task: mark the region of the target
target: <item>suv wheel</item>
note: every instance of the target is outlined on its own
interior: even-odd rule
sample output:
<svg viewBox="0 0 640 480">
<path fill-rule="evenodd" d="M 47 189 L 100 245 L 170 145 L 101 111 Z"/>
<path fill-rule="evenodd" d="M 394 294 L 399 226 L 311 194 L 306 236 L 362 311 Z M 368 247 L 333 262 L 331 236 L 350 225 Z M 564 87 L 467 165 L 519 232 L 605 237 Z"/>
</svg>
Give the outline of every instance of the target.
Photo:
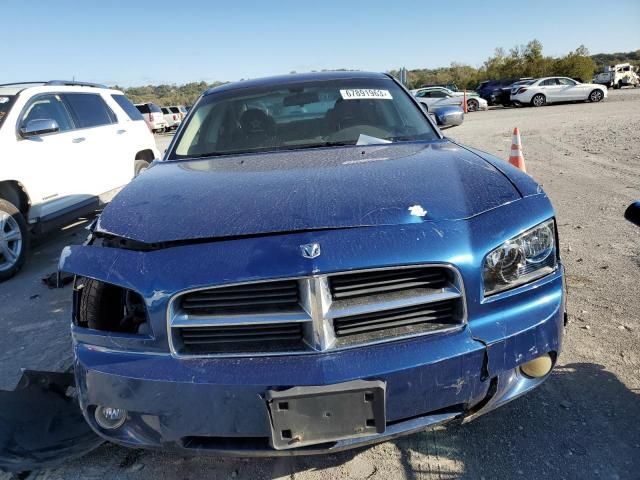
<svg viewBox="0 0 640 480">
<path fill-rule="evenodd" d="M 17 208 L 11 203 L 5 200 L 0 199 L 0 282 L 11 278 L 21 267 L 25 260 L 29 244 L 29 233 L 27 224 L 23 216 Z"/>
</svg>

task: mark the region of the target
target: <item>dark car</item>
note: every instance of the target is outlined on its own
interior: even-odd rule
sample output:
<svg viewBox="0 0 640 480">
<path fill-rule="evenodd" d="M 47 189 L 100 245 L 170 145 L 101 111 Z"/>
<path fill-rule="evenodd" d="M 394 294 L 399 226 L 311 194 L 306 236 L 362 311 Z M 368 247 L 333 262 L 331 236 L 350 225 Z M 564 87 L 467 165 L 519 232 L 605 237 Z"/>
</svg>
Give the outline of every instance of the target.
<svg viewBox="0 0 640 480">
<path fill-rule="evenodd" d="M 549 376 L 561 349 L 566 301 L 553 207 L 533 178 L 502 160 L 446 138 L 409 92 L 389 75 L 358 72 L 327 72 L 244 81 L 211 88 L 199 98 L 162 159 L 121 191 L 99 217 L 86 244 L 65 248 L 59 269 L 75 274 L 72 338 L 78 398 L 86 421 L 105 439 L 130 447 L 158 447 L 195 453 L 210 452 L 248 456 L 327 453 L 382 441 L 454 419 L 471 420 L 537 387 Z"/>
<path fill-rule="evenodd" d="M 513 89 L 520 86 L 531 85 L 536 79 L 530 79 L 526 79 L 520 80 L 509 85 L 503 87 L 499 89 L 499 93 L 494 93 L 495 103 L 506 107 L 512 105 L 510 98 Z"/>
</svg>

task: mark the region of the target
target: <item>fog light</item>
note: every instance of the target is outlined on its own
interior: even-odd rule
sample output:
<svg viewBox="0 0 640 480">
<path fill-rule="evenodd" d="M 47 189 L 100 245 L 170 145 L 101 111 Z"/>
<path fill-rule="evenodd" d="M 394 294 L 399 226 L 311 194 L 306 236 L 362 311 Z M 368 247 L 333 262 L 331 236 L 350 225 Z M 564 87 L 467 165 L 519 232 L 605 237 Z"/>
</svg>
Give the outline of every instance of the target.
<svg viewBox="0 0 640 480">
<path fill-rule="evenodd" d="M 98 406 L 95 411 L 95 419 L 99 426 L 108 430 L 116 429 L 123 425 L 126 419 L 127 413 L 125 409 L 110 407 Z"/>
<path fill-rule="evenodd" d="M 521 372 L 525 375 L 532 378 L 538 378 L 542 377 L 546 375 L 551 371 L 553 364 L 552 358 L 549 354 L 545 354 L 521 365 L 520 368 Z"/>
</svg>

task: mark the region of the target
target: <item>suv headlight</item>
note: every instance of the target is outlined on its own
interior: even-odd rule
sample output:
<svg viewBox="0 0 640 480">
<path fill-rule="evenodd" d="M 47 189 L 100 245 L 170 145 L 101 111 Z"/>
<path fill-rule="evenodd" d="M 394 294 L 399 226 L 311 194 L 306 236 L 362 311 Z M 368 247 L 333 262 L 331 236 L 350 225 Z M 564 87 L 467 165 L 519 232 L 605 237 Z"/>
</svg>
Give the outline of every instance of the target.
<svg viewBox="0 0 640 480">
<path fill-rule="evenodd" d="M 532 281 L 555 271 L 557 261 L 555 227 L 554 219 L 550 219 L 507 241 L 499 247 L 490 252 L 485 258 L 483 266 L 484 295 L 488 296 Z"/>
</svg>

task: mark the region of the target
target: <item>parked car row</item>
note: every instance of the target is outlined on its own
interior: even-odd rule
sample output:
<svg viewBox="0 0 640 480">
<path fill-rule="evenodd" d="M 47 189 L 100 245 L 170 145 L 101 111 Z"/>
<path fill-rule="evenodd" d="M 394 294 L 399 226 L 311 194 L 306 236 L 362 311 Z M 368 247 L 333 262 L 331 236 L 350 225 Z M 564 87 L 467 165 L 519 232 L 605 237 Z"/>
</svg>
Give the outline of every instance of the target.
<svg viewBox="0 0 640 480">
<path fill-rule="evenodd" d="M 492 80 L 481 82 L 475 91 L 490 105 L 515 106 L 529 105 L 537 107 L 550 103 L 580 101 L 599 102 L 607 97 L 607 90 L 605 86 L 595 83 L 583 83 L 581 79 L 557 76 L 558 77 L 528 78 L 501 80 Z"/>
<path fill-rule="evenodd" d="M 31 233 L 42 233 L 58 227 L 68 221 L 95 209 L 100 204 L 109 200 L 117 190 L 149 166 L 152 160 L 160 156 L 153 137 L 145 125 L 143 116 L 122 92 L 96 84 L 62 81 L 26 82 L 0 85 L 0 205 L 0 282 L 17 273 L 26 258 Z"/>
<path fill-rule="evenodd" d="M 161 107 L 151 102 L 139 104 L 134 105 L 143 116 L 150 130 L 154 133 L 164 132 L 177 129 L 180 125 L 187 113 L 187 109 L 183 106 L 175 106 Z"/>
</svg>

